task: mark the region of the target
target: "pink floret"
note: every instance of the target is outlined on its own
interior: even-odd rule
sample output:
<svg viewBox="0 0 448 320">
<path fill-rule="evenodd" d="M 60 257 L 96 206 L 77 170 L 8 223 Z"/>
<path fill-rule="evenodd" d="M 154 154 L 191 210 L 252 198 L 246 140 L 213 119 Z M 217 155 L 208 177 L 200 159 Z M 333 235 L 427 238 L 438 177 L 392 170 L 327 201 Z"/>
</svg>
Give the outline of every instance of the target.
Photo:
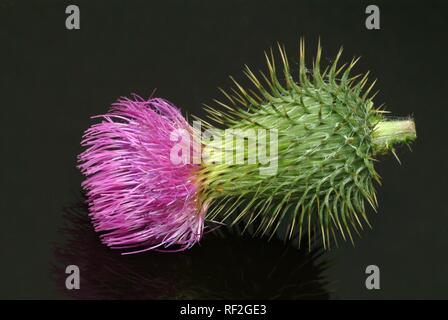
<svg viewBox="0 0 448 320">
<path fill-rule="evenodd" d="M 151 250 L 186 250 L 202 239 L 205 209 L 201 209 L 198 197 L 198 188 L 195 182 L 195 172 L 199 169 L 197 165 L 185 163 L 175 164 L 170 159 L 171 149 L 176 142 L 170 140 L 170 134 L 175 130 L 183 129 L 190 133 L 192 129 L 176 107 L 165 100 L 157 98 L 146 100 L 134 95 L 134 99 L 122 98 L 115 102 L 108 113 L 100 117 L 102 121 L 90 127 L 83 136 L 82 145 L 87 148 L 79 157 L 79 167 L 86 178 L 82 185 L 86 191 L 90 214 L 96 231 L 100 232 L 103 243 L 115 249 L 124 249 L 127 254 Z"/>
</svg>

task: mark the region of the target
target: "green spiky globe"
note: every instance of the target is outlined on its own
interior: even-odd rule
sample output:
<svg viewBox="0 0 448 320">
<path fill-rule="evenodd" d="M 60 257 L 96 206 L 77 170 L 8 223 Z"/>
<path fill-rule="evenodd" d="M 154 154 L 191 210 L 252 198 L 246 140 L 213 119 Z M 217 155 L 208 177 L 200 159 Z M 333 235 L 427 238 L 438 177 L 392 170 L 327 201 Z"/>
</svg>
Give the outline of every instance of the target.
<svg viewBox="0 0 448 320">
<path fill-rule="evenodd" d="M 319 44 L 312 70 L 306 69 L 304 41 L 300 41 L 300 47 L 298 80 L 293 79 L 284 47 L 278 45 L 282 72 L 278 74 L 272 49 L 266 57 L 269 74 L 262 74 L 259 80 L 248 67 L 245 73 L 255 87 L 246 90 L 234 80 L 236 87 L 229 93 L 223 92 L 227 99 L 227 103 L 216 101 L 225 112 L 208 107 L 209 117 L 225 128 L 245 130 L 276 129 L 278 142 L 277 167 L 275 175 L 260 174 L 261 163 L 228 164 L 222 161 L 206 163 L 200 173 L 202 202 L 211 206 L 206 217 L 210 220 L 235 223 L 243 223 L 246 227 L 256 225 L 255 234 L 272 236 L 282 226 L 286 238 L 319 232 L 324 246 L 328 248 L 338 233 L 353 242 L 353 232 L 357 233 L 366 225 L 370 226 L 367 215 L 366 202 L 375 209 L 378 205 L 373 183 L 381 181 L 374 167 L 377 156 L 391 152 L 395 155 L 394 146 L 398 143 L 408 144 L 416 138 L 415 127 L 412 119 L 390 120 L 385 116 L 387 112 L 375 107 L 370 92 L 374 83 L 368 85 L 367 74 L 362 76 L 350 76 L 357 59 L 346 65 L 338 66 L 342 48 L 337 55 L 333 63 L 322 72 L 320 67 L 321 49 Z M 203 141 L 203 146 L 222 151 L 218 156 L 222 157 L 229 146 L 215 141 Z M 256 150 L 248 142 L 245 160 Z"/>
</svg>

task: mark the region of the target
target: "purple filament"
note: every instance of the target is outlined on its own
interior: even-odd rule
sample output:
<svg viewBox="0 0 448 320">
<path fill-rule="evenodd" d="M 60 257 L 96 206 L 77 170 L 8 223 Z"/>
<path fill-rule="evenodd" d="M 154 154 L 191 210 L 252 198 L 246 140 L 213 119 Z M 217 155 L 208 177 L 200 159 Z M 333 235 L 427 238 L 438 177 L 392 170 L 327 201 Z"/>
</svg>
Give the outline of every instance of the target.
<svg viewBox="0 0 448 320">
<path fill-rule="evenodd" d="M 165 100 L 158 98 L 146 100 L 134 95 L 133 99 L 122 98 L 115 102 L 108 113 L 99 117 L 102 121 L 91 126 L 84 134 L 82 144 L 87 148 L 79 157 L 79 167 L 86 178 L 82 185 L 86 191 L 90 214 L 95 230 L 101 233 L 101 241 L 112 248 L 125 250 L 125 253 L 135 253 L 150 250 L 186 250 L 200 240 L 203 233 L 205 207 L 201 208 L 198 198 L 198 188 L 195 182 L 195 173 L 200 166 L 186 163 L 174 164 L 170 158 L 170 150 L 177 141 L 170 141 L 170 134 L 175 130 L 183 129 L 191 135 L 192 129 L 176 107 Z"/>
</svg>

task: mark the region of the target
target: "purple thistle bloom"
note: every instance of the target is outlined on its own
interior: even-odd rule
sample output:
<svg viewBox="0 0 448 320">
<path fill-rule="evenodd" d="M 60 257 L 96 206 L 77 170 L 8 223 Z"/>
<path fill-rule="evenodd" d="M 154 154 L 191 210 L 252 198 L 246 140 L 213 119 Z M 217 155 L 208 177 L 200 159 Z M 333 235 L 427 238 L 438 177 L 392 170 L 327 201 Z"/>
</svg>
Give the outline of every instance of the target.
<svg viewBox="0 0 448 320">
<path fill-rule="evenodd" d="M 157 98 L 146 100 L 134 95 L 134 99 L 122 98 L 113 104 L 108 114 L 96 117 L 102 118 L 102 122 L 92 125 L 85 133 L 81 144 L 87 148 L 79 157 L 79 167 L 86 178 L 82 185 L 87 192 L 87 199 L 92 220 L 96 231 L 101 233 L 102 242 L 114 249 L 135 249 L 126 253 L 135 253 L 150 250 L 186 250 L 200 240 L 203 233 L 204 219 L 206 208 L 199 203 L 198 187 L 195 183 L 195 172 L 201 168 L 197 165 L 184 163 L 174 164 L 170 158 L 170 152 L 176 141 L 171 141 L 170 136 L 173 131 L 180 130 L 192 135 L 192 129 L 176 107 L 165 100 Z"/>
</svg>

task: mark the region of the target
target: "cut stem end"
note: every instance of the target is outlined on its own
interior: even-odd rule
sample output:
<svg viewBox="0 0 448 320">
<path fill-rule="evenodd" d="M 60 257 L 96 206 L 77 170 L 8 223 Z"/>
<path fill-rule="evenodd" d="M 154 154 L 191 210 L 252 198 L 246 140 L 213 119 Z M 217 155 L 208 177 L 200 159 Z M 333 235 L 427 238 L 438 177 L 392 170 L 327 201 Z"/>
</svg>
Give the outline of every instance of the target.
<svg viewBox="0 0 448 320">
<path fill-rule="evenodd" d="M 379 122 L 375 127 L 372 134 L 373 140 L 374 150 L 376 154 L 384 154 L 388 152 L 393 150 L 394 145 L 399 144 L 408 144 L 416 139 L 416 133 L 415 124 L 413 119 L 408 119 L 404 120 L 384 120 Z"/>
</svg>

